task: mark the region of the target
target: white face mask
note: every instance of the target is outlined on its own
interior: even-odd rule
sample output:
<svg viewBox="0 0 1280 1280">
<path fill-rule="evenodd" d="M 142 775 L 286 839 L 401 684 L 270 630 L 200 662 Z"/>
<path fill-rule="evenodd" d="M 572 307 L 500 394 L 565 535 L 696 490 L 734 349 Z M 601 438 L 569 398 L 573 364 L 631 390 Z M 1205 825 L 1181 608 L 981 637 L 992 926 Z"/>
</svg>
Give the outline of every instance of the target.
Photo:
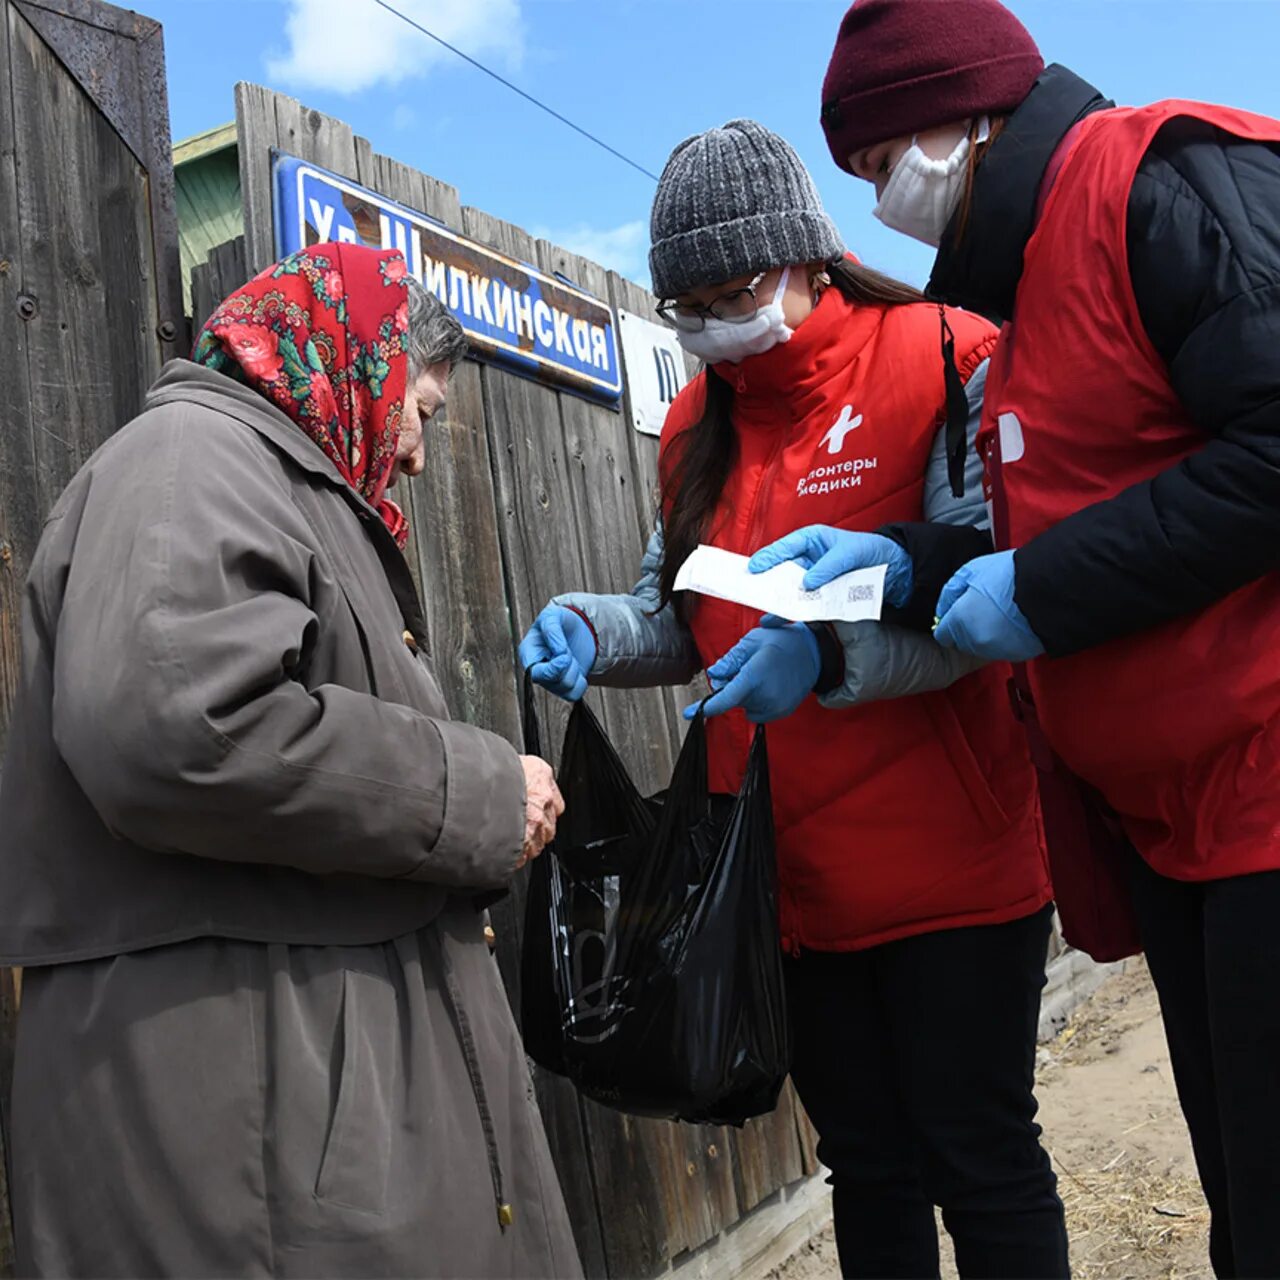
<svg viewBox="0 0 1280 1280">
<path fill-rule="evenodd" d="M 749 357 L 761 354 L 778 344 L 788 342 L 795 331 L 786 324 L 783 311 L 783 300 L 789 276 L 789 266 L 783 270 L 770 304 L 760 307 L 750 320 L 737 323 L 709 316 L 704 318 L 704 328 L 694 332 L 677 330 L 678 340 L 685 350 L 708 364 L 727 362 L 736 364 Z"/>
<path fill-rule="evenodd" d="M 872 213 L 887 226 L 934 247 L 938 246 L 961 198 L 966 178 L 966 166 L 971 144 L 967 130 L 949 156 L 942 160 L 928 158 L 914 139 L 911 146 L 896 163 Z M 985 142 L 988 136 L 988 122 L 984 117 L 979 123 L 978 142 Z"/>
</svg>

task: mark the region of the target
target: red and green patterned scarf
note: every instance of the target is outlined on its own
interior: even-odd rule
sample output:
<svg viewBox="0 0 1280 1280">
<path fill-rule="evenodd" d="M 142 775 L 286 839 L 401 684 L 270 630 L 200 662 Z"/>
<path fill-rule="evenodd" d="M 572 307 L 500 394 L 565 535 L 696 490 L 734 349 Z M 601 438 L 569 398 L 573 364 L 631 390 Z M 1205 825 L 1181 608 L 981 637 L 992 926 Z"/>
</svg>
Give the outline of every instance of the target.
<svg viewBox="0 0 1280 1280">
<path fill-rule="evenodd" d="M 405 261 L 399 252 L 333 243 L 314 246 L 287 257 L 229 296 L 212 315 L 196 342 L 192 360 L 238 380 L 260 393 L 292 419 L 325 453 L 344 479 L 377 510 L 401 549 L 408 543 L 408 524 L 399 507 L 385 496 L 399 438 L 406 389 L 408 308 Z"/>
</svg>

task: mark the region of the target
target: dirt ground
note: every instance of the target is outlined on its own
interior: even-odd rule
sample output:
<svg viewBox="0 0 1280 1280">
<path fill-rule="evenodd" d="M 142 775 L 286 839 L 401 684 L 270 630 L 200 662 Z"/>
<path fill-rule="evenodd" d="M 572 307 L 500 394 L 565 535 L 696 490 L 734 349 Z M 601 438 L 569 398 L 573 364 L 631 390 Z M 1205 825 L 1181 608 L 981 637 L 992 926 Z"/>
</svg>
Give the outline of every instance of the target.
<svg viewBox="0 0 1280 1280">
<path fill-rule="evenodd" d="M 1190 1146 L 1178 1108 L 1156 999 L 1145 964 L 1133 962 L 1127 971 L 1108 980 L 1057 1038 L 1039 1051 L 1038 1088 L 1045 1145 L 1053 1157 L 1067 1214 L 1073 1273 L 1077 1280 L 1188 1280 L 1211 1276 L 1207 1256 L 1208 1215 L 1195 1175 Z M 826 1280 L 839 1274 L 830 1229 L 774 1273 L 769 1280 Z M 944 1278 L 956 1275 L 943 1232 Z"/>
</svg>

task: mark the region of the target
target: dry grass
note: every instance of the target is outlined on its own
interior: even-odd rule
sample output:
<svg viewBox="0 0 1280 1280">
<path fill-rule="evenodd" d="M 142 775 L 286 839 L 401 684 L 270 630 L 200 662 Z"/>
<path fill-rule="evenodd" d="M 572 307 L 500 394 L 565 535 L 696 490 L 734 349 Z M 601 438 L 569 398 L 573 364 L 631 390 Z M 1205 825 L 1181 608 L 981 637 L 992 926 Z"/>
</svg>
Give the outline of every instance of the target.
<svg viewBox="0 0 1280 1280">
<path fill-rule="evenodd" d="M 1183 1280 L 1204 1275 L 1203 1261 L 1209 1217 L 1197 1180 L 1183 1175 L 1157 1172 L 1147 1160 L 1133 1159 L 1123 1150 L 1101 1169 L 1069 1170 L 1057 1153 L 1052 1153 L 1059 1176 L 1059 1190 L 1066 1209 L 1074 1276 L 1079 1280 L 1110 1280 L 1114 1277 L 1137 1276 Z"/>
</svg>

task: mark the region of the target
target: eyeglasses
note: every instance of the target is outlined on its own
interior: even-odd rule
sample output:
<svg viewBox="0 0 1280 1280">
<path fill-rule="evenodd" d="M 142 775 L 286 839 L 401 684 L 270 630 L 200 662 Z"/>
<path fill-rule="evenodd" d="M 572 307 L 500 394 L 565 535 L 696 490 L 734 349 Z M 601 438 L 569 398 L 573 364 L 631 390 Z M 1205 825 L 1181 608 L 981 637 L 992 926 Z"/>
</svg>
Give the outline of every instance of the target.
<svg viewBox="0 0 1280 1280">
<path fill-rule="evenodd" d="M 708 317 L 731 323 L 744 323 L 755 317 L 759 306 L 756 291 L 768 273 L 768 268 L 755 276 L 748 285 L 719 295 L 708 305 L 682 304 L 675 300 L 665 300 L 659 303 L 656 309 L 660 317 L 675 328 L 688 332 L 702 331 Z"/>
</svg>

